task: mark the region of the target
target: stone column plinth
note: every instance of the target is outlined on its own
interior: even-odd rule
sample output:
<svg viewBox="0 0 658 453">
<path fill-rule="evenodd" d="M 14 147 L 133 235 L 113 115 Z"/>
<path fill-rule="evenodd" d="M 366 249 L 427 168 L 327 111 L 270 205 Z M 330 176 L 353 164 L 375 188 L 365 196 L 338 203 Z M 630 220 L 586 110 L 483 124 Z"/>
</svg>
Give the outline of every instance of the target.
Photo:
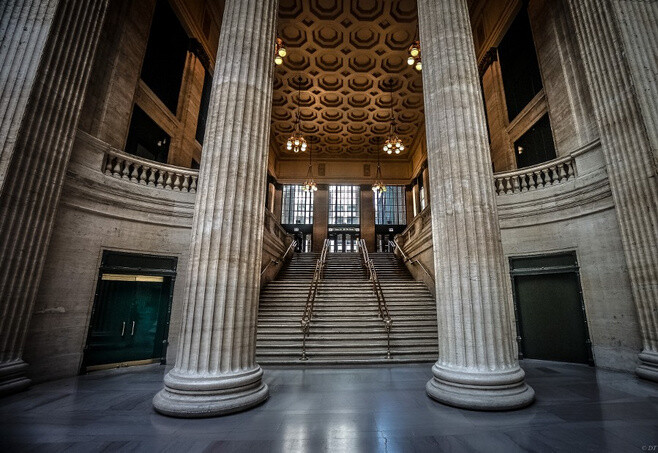
<svg viewBox="0 0 658 453">
<path fill-rule="evenodd" d="M 3 66 L 0 70 L 0 226 L 0 394 L 16 391 L 30 384 L 25 375 L 27 366 L 22 359 L 23 348 L 49 242 L 90 71 L 107 5 L 107 0 L 70 0 L 65 2 L 47 1 L 3 1 L 0 23 L 0 57 Z"/>
<path fill-rule="evenodd" d="M 619 33 L 619 26 L 613 16 L 614 10 L 610 0 L 567 0 L 574 24 L 596 116 L 618 220 L 635 303 L 643 336 L 643 350 L 639 355 L 640 364 L 636 371 L 638 376 L 658 382 L 658 165 L 646 124 L 651 124 L 651 119 L 642 117 L 641 105 L 629 70 L 629 66 Z M 653 5 L 654 14 L 644 13 L 644 19 L 654 18 L 654 27 L 658 26 L 655 2 L 628 2 L 646 6 Z M 630 48 L 630 54 L 643 53 Z"/>
<path fill-rule="evenodd" d="M 491 161 L 470 23 L 466 0 L 418 0 L 418 12 L 423 61 L 423 84 L 430 184 L 439 341 L 439 358 L 432 370 L 434 377 L 426 384 L 429 396 L 440 402 L 468 409 L 500 410 L 524 407 L 533 401 L 534 392 L 525 382 L 524 373 L 519 366 L 515 347 L 511 295 L 504 264 L 494 189 Z"/>
<path fill-rule="evenodd" d="M 157 411 L 166 415 L 184 417 L 199 417 L 219 415 L 246 409 L 262 402 L 268 397 L 268 388 L 262 381 L 262 370 L 255 360 L 256 332 L 264 217 L 264 207 L 272 92 L 274 43 L 277 8 L 277 0 L 231 0 L 226 2 L 221 30 L 199 178 L 198 191 L 193 223 L 190 262 L 186 286 L 181 337 L 175 366 L 164 378 L 164 388 L 154 397 L 153 404 Z"/>
<path fill-rule="evenodd" d="M 312 249 L 313 252 L 317 253 L 321 252 L 324 241 L 328 236 L 328 207 L 329 199 L 328 186 L 323 184 L 318 184 L 318 189 L 314 195 L 313 218 Z"/>
</svg>

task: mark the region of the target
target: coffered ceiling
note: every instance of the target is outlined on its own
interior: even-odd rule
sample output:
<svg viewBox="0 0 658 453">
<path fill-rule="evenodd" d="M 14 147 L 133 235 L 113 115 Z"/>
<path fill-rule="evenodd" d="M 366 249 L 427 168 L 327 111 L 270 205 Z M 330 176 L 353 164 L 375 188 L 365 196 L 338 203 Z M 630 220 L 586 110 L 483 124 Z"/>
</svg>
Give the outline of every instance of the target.
<svg viewBox="0 0 658 453">
<path fill-rule="evenodd" d="M 407 64 L 408 48 L 417 35 L 416 0 L 279 0 L 278 35 L 284 40 L 288 53 L 283 64 L 275 69 L 272 120 L 272 132 L 274 145 L 280 158 L 308 158 L 307 153 L 296 154 L 285 149 L 285 143 L 294 129 L 296 110 L 298 81 L 301 76 L 300 116 L 302 133 L 313 145 L 313 155 L 325 159 L 374 159 L 381 148 L 390 128 L 390 109 L 393 105 L 397 132 L 406 147 L 405 152 L 398 156 L 381 156 L 386 159 L 407 159 L 412 144 L 424 121 L 421 74 Z M 392 78 L 393 84 L 392 97 L 387 86 Z"/>
</svg>

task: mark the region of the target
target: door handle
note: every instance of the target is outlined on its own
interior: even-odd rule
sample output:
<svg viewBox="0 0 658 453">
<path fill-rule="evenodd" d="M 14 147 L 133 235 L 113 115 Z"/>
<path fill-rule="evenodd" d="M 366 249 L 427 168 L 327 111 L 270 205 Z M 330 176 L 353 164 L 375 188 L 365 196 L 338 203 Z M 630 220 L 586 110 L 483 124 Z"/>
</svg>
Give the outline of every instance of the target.
<svg viewBox="0 0 658 453">
<path fill-rule="evenodd" d="M 121 336 L 123 337 L 125 333 L 125 329 L 126 323 L 125 320 L 123 323 L 122 321 L 122 325 Z"/>
<path fill-rule="evenodd" d="M 131 336 L 134 336 L 135 330 L 135 321 L 132 321 Z"/>
</svg>

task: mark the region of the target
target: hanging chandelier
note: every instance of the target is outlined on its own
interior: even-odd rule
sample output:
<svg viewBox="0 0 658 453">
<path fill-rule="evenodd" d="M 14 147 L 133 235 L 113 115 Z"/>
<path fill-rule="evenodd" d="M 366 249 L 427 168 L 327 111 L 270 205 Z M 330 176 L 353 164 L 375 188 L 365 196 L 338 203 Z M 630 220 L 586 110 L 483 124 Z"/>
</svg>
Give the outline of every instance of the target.
<svg viewBox="0 0 658 453">
<path fill-rule="evenodd" d="M 382 179 L 381 167 L 380 162 L 380 154 L 378 151 L 377 156 L 377 167 L 375 181 L 372 187 L 373 193 L 380 194 L 384 193 L 387 189 Z"/>
<path fill-rule="evenodd" d="M 305 152 L 307 148 L 307 143 L 300 130 L 300 108 L 301 86 L 302 81 L 301 76 L 298 79 L 298 89 L 297 106 L 295 127 L 295 131 L 287 141 L 286 144 L 286 149 L 295 153 L 301 152 Z"/>
<path fill-rule="evenodd" d="M 414 66 L 417 71 L 421 71 L 422 69 L 420 42 L 417 40 L 415 40 L 408 49 L 409 53 L 409 58 L 408 56 L 407 62 L 409 66 Z"/>
<path fill-rule="evenodd" d="M 274 61 L 276 65 L 281 65 L 283 62 L 283 58 L 287 55 L 287 51 L 281 38 L 277 37 L 276 39 L 275 46 L 275 54 Z"/>
<path fill-rule="evenodd" d="M 302 186 L 302 189 L 307 192 L 314 192 L 318 190 L 312 174 L 312 145 L 309 149 L 309 162 L 307 174 L 306 179 Z"/>
<path fill-rule="evenodd" d="M 388 84 L 390 92 L 391 100 L 391 119 L 390 134 L 387 138 L 383 147 L 383 151 L 390 155 L 394 153 L 399 155 L 405 148 L 401 140 L 395 132 L 395 125 L 393 105 L 393 88 L 394 82 L 391 78 Z"/>
</svg>

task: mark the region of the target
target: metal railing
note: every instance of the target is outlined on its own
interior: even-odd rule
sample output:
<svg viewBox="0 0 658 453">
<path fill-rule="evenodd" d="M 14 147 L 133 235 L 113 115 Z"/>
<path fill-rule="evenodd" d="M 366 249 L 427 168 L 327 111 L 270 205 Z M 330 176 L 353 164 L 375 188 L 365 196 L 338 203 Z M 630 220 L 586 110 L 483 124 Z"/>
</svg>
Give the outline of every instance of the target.
<svg viewBox="0 0 658 453">
<path fill-rule="evenodd" d="M 394 252 L 396 248 L 400 253 L 403 259 L 403 262 L 407 263 L 407 262 L 413 265 L 417 265 L 421 267 L 421 268 L 432 281 L 435 282 L 435 278 L 422 263 L 418 259 L 414 260 L 408 257 L 404 252 L 397 242 L 397 240 L 392 240 L 394 241 L 389 240 L 389 247 L 392 246 Z"/>
<path fill-rule="evenodd" d="M 269 267 L 273 264 L 279 264 L 279 262 L 285 262 L 285 260 L 287 256 L 290 252 L 292 250 L 294 255 L 294 251 L 297 244 L 296 240 L 293 240 L 290 245 L 285 252 L 280 258 L 276 259 L 271 259 L 266 266 L 262 269 L 261 273 L 261 277 Z"/>
<path fill-rule="evenodd" d="M 324 276 L 324 270 L 326 262 L 326 257 L 329 245 L 329 240 L 325 239 L 319 260 L 317 260 L 312 280 L 310 285 L 304 312 L 301 319 L 301 326 L 303 335 L 302 346 L 302 355 L 300 359 L 304 361 L 308 359 L 306 352 L 306 342 L 310 329 L 310 324 L 312 320 L 315 299 L 318 291 L 319 285 Z"/>
<path fill-rule="evenodd" d="M 366 243 L 364 239 L 360 239 L 359 244 L 364 267 L 368 272 L 369 279 L 372 283 L 373 291 L 377 297 L 379 318 L 384 322 L 384 326 L 387 334 L 387 359 L 391 359 L 390 337 L 390 333 L 392 325 L 392 321 L 386 302 L 383 291 L 380 284 L 374 264 L 370 258 L 367 249 Z"/>
</svg>

